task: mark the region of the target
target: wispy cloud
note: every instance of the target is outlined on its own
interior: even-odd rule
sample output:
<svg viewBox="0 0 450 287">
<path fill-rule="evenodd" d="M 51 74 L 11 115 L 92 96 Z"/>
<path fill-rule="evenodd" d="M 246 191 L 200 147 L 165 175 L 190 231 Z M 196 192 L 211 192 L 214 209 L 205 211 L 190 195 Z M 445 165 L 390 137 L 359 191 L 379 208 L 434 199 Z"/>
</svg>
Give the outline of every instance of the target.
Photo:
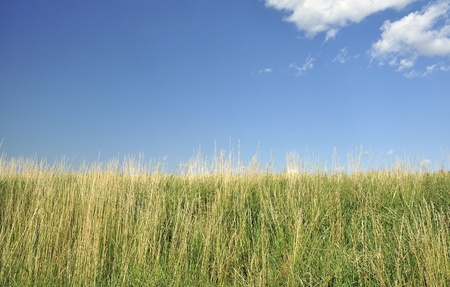
<svg viewBox="0 0 450 287">
<path fill-rule="evenodd" d="M 360 54 L 353 55 L 349 55 L 347 46 L 344 48 L 340 49 L 339 53 L 336 56 L 333 60 L 333 62 L 338 62 L 336 63 L 344 64 L 350 60 L 355 59 L 359 59 L 360 55 Z"/>
<path fill-rule="evenodd" d="M 408 78 L 426 77 L 431 75 L 437 72 L 446 72 L 450 71 L 450 66 L 445 65 L 441 62 L 427 66 L 423 71 L 422 71 L 414 69 L 408 71 L 404 73 L 404 76 Z"/>
<path fill-rule="evenodd" d="M 398 65 L 398 69 L 396 70 L 401 71 L 407 69 L 408 69 L 414 66 L 415 58 L 414 56 L 413 58 L 407 59 L 401 59 Z"/>
<path fill-rule="evenodd" d="M 272 68 L 267 68 L 259 70 L 260 75 L 262 73 L 270 73 L 274 72 Z"/>
<path fill-rule="evenodd" d="M 348 51 L 348 49 L 346 46 L 344 49 L 343 47 L 333 61 L 334 62 L 338 62 L 342 64 L 346 62 L 349 59 L 347 55 Z"/>
<path fill-rule="evenodd" d="M 315 59 L 309 55 L 305 62 L 302 66 L 298 66 L 294 63 L 290 64 L 289 68 L 293 68 L 296 72 L 295 71 L 296 76 L 301 76 L 307 71 L 311 69 L 313 69 L 314 65 Z"/>
<path fill-rule="evenodd" d="M 380 39 L 373 44 L 370 52 L 372 59 L 378 60 L 380 64 L 388 63 L 389 65 L 396 66 L 398 71 L 404 71 L 413 67 L 418 57 L 425 56 L 431 57 L 438 56 L 450 56 L 450 24 L 448 20 L 450 9 L 450 0 L 442 0 L 426 6 L 421 11 L 413 12 L 397 21 L 386 21 L 381 28 L 382 33 Z"/>
<path fill-rule="evenodd" d="M 392 8 L 400 9 L 415 1 L 415 0 L 342 0 L 327 1 L 307 0 L 265 0 L 266 6 L 281 10 L 286 11 L 290 14 L 284 20 L 295 23 L 298 29 L 305 32 L 307 36 L 312 37 L 321 32 L 327 32 L 326 39 L 328 40 L 334 38 L 340 27 L 344 27 L 351 23 L 358 23 L 368 16 L 380 11 Z"/>
<path fill-rule="evenodd" d="M 339 29 L 335 28 L 332 29 L 327 31 L 326 33 L 325 42 L 327 42 L 332 39 L 336 38 L 337 33 L 338 35 Z"/>
</svg>

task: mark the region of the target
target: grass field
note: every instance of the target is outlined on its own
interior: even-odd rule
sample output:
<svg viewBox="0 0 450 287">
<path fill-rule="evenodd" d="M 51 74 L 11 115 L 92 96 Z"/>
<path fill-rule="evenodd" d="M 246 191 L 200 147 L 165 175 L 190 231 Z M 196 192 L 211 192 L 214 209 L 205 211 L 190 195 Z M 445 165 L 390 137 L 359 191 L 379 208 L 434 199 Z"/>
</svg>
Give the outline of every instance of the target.
<svg viewBox="0 0 450 287">
<path fill-rule="evenodd" d="M 0 286 L 450 286 L 450 173 L 446 171 L 425 172 L 399 169 L 345 173 L 309 172 L 257 172 L 249 168 L 239 172 L 217 172 L 168 174 L 155 170 L 150 172 L 133 168 L 133 161 L 118 167 L 117 162 L 87 166 L 77 171 L 69 171 L 63 164 L 50 166 L 33 160 L 7 159 L 1 156 L 0 167 Z M 224 163 L 223 157 L 215 163 Z"/>
</svg>

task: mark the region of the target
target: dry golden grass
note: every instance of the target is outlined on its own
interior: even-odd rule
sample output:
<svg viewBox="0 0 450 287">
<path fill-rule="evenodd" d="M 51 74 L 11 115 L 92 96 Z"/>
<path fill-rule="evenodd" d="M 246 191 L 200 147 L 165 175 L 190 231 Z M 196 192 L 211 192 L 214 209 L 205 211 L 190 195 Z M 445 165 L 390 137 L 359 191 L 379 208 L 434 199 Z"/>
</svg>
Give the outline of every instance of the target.
<svg viewBox="0 0 450 287">
<path fill-rule="evenodd" d="M 1 156 L 0 169 L 0 286 L 446 286 L 450 285 L 449 235 L 450 221 L 450 173 L 442 171 L 429 173 L 400 170 L 345 173 L 306 172 L 298 164 L 294 172 L 262 172 L 256 161 L 232 171 L 233 163 L 223 156 L 213 158 L 210 164 L 194 159 L 182 174 L 165 174 L 157 168 L 142 168 L 140 161 L 128 160 L 120 168 L 117 161 L 86 166 L 75 172 L 68 169 L 63 163 L 50 166 L 35 160 L 6 159 Z"/>
</svg>

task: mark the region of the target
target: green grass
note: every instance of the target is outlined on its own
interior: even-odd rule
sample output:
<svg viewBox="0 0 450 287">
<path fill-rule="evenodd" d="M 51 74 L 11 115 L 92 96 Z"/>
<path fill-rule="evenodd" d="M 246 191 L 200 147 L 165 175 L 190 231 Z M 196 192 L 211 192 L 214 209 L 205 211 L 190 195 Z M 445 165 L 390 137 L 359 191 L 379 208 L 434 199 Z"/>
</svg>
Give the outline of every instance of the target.
<svg viewBox="0 0 450 287">
<path fill-rule="evenodd" d="M 0 286 L 450 286 L 450 172 L 371 171 L 348 174 L 317 172 L 284 173 L 264 172 L 223 172 L 200 174 L 166 174 L 159 172 L 123 173 L 114 163 L 107 168 L 90 167 L 78 172 L 68 172 L 63 165 L 47 166 L 30 161 L 0 159 Z"/>
</svg>

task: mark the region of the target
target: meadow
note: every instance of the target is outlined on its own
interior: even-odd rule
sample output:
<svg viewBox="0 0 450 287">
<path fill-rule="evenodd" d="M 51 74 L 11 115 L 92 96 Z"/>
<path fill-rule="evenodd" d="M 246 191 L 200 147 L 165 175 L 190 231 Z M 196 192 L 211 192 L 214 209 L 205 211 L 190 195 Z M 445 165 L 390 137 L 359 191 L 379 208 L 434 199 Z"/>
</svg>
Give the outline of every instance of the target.
<svg viewBox="0 0 450 287">
<path fill-rule="evenodd" d="M 261 170 L 255 160 L 245 167 L 230 169 L 226 157 L 217 157 L 209 161 L 209 169 L 203 169 L 204 163 L 196 158 L 181 173 L 164 173 L 158 167 L 144 168 L 138 160 L 90 164 L 73 171 L 63 163 L 50 165 L 35 159 L 7 159 L 4 155 L 0 159 L 0 286 L 450 286 L 450 172 L 443 170 L 429 171 L 400 168 L 345 172 L 289 169 L 279 172 Z"/>
</svg>

